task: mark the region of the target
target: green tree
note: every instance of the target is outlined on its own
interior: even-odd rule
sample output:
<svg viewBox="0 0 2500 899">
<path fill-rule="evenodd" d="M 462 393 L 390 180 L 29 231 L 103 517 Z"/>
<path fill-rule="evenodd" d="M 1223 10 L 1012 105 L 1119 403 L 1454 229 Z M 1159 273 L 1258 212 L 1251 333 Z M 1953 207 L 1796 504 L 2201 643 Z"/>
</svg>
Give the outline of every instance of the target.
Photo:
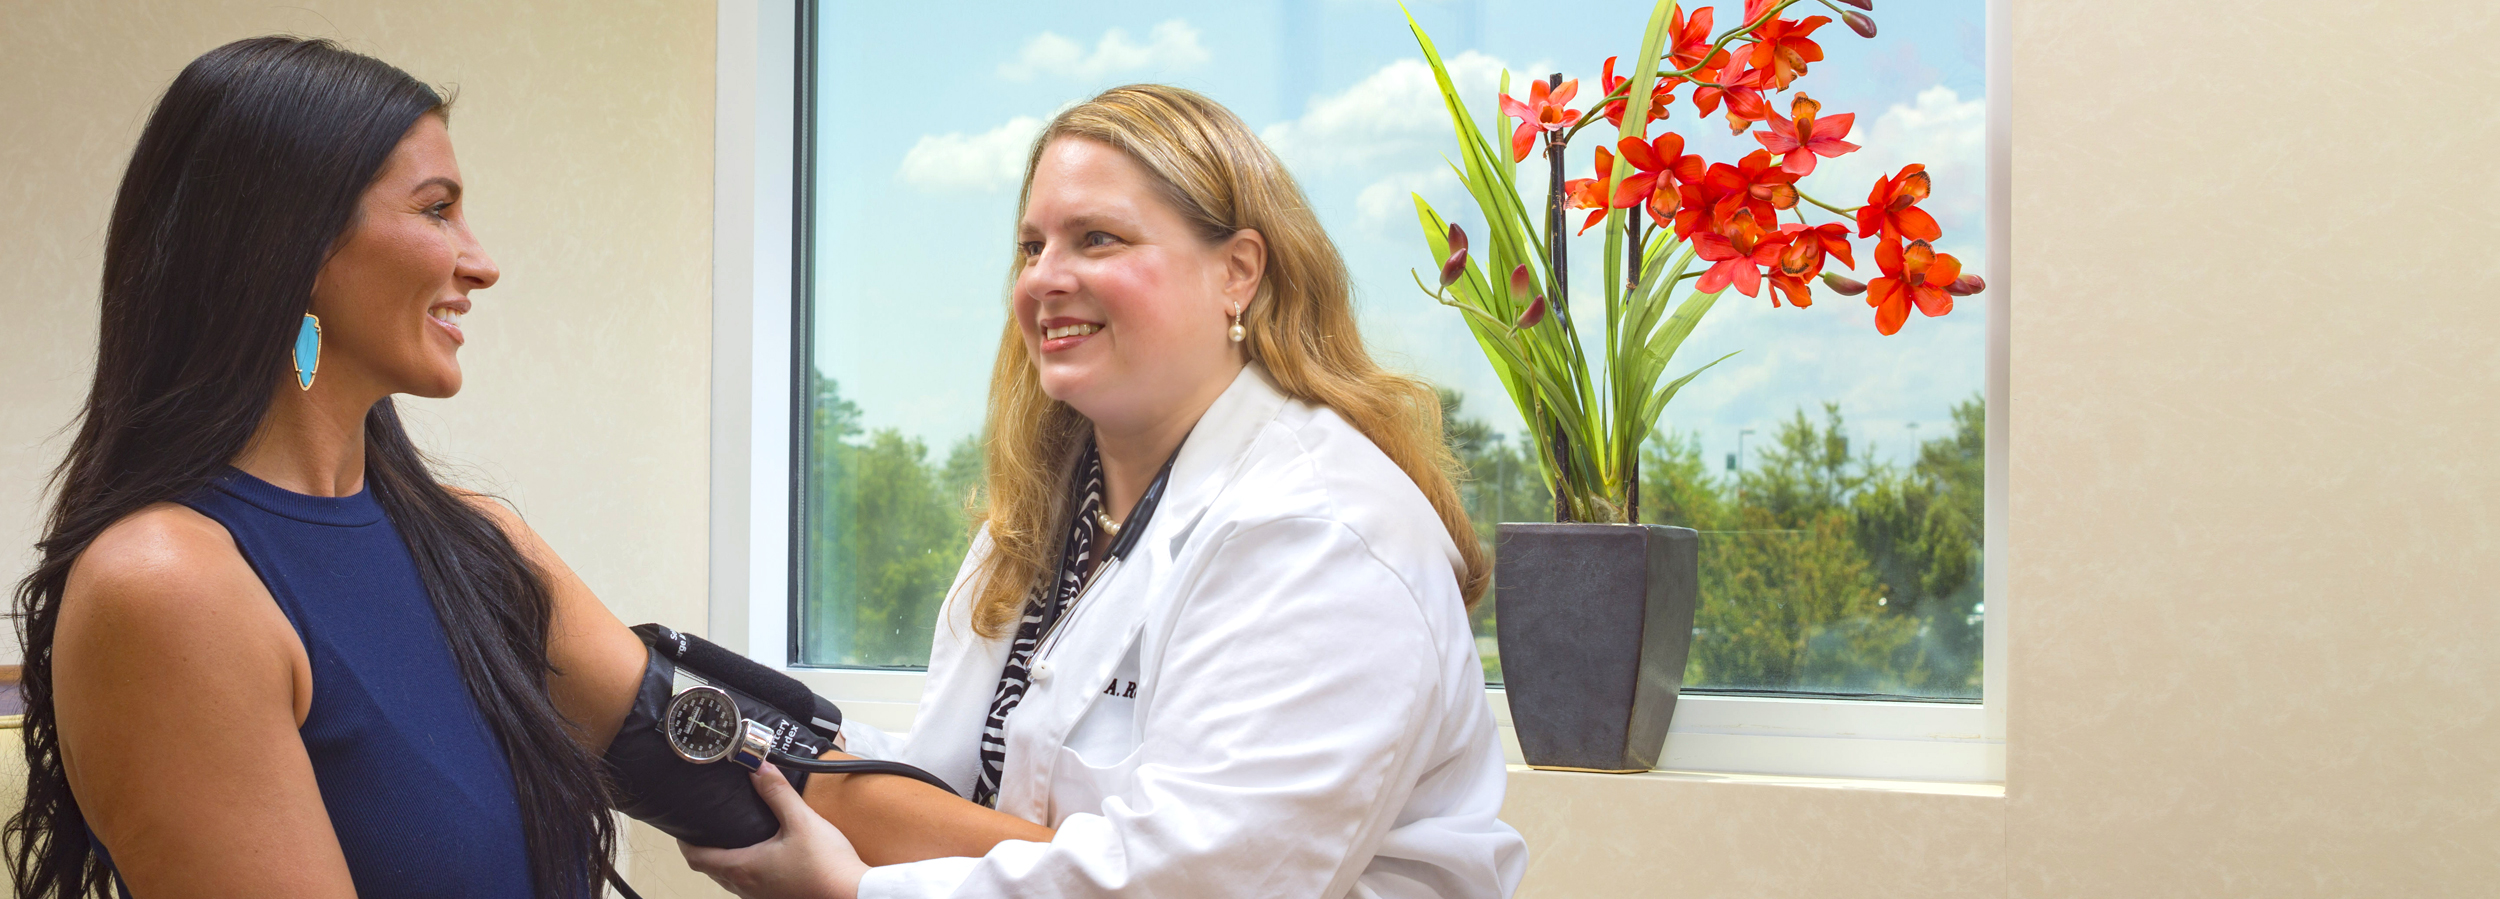
<svg viewBox="0 0 2500 899">
<path fill-rule="evenodd" d="M 1669 431 L 1652 437 L 1643 447 L 1641 467 L 1641 511 L 1644 523 L 1673 525 L 1703 530 L 1719 528 L 1729 512 L 1729 499 L 1721 485 L 1712 479 L 1701 457 L 1699 435 Z"/>
<path fill-rule="evenodd" d="M 979 507 L 978 494 L 985 478 L 986 462 L 983 439 L 977 437 L 968 436 L 958 440 L 950 450 L 939 478 L 944 495 L 967 516 L 967 528 L 970 516 L 977 513 Z"/>
<path fill-rule="evenodd" d="M 1845 424 L 1836 404 L 1825 404 L 1820 424 L 1800 410 L 1780 426 L 1754 466 L 1725 481 L 1694 483 L 1683 480 L 1707 476 L 1694 440 L 1659 443 L 1661 512 L 1682 504 L 1701 535 L 1701 603 L 1696 615 L 1696 637 L 1686 676 L 1688 685 L 1706 688 L 1850 691 L 1865 672 L 1857 661 L 1888 657 L 1893 643 L 1905 640 L 1903 627 L 1880 618 L 1880 587 L 1853 536 L 1847 500 L 1869 478 L 1868 463 L 1851 455 Z"/>
<path fill-rule="evenodd" d="M 1455 391 L 1440 388 L 1444 436 L 1460 463 L 1459 494 L 1477 535 L 1489 556 L 1495 552 L 1499 523 L 1551 521 L 1553 497 L 1534 461 L 1512 446 L 1484 420 L 1463 415 L 1463 396 Z M 1495 635 L 1495 606 L 1490 592 L 1470 613 L 1487 682 L 1501 683 L 1499 655 Z"/>
<path fill-rule="evenodd" d="M 1983 399 L 1975 396 L 1953 407 L 1954 434 L 1922 443 L 1917 460 L 1905 471 L 1883 470 L 1854 500 L 1858 542 L 1866 550 L 1892 608 L 1919 621 L 1917 654 L 1927 675 L 1910 683 L 1915 692 L 1976 696 L 1981 686 L 1982 632 L 1979 607 L 1983 593 L 1980 564 L 1984 532 L 1985 408 Z"/>
<path fill-rule="evenodd" d="M 925 665 L 936 614 L 966 548 L 965 497 L 954 488 L 978 477 L 978 453 L 958 443 L 945 467 L 931 466 L 924 443 L 890 428 L 862 436 L 857 406 L 842 398 L 833 379 L 818 376 L 812 408 L 808 479 L 801 503 L 806 535 L 803 552 L 802 657 L 807 663 L 873 667 Z"/>
<path fill-rule="evenodd" d="M 1479 536 L 1490 551 L 1500 522 L 1552 521 L 1552 495 L 1536 463 L 1483 419 L 1465 416 L 1463 395 L 1443 387 L 1439 392 L 1442 406 L 1444 435 L 1460 465 L 1459 493 Z"/>
<path fill-rule="evenodd" d="M 1838 406 L 1825 403 L 1819 422 L 1801 409 L 1782 424 L 1753 467 L 1728 478 L 1712 478 L 1691 435 L 1655 437 L 1643 452 L 1643 518 L 1701 531 L 1701 603 L 1686 684 L 1694 687 L 1969 697 L 1978 695 L 1977 559 L 1984 470 L 1984 405 L 1975 399 L 1955 407 L 1956 434 L 1921 445 L 1918 461 L 1906 471 L 1878 462 L 1869 446 L 1853 447 Z"/>
<path fill-rule="evenodd" d="M 1666 431 L 1644 445 L 1641 492 L 1644 521 L 1690 527 L 1700 532 L 1701 600 L 1686 684 L 1698 688 L 1976 697 L 1979 657 L 1976 572 L 1982 492 L 1984 406 L 1975 399 L 1956 407 L 1957 433 L 1921 446 L 1917 462 L 1905 470 L 1880 462 L 1869 445 L 1853 446 L 1839 406 L 1825 403 L 1816 417 L 1801 408 L 1779 427 L 1750 470 L 1716 478 L 1701 457 L 1698 435 Z M 1467 472 L 1460 493 L 1489 549 L 1499 521 L 1550 521 L 1550 497 L 1535 468 L 1484 421 L 1466 416 L 1461 396 L 1443 391 L 1445 436 Z M 1499 659 L 1493 636 L 1494 603 L 1486 602 L 1473 615 L 1487 678 L 1499 682 Z"/>
</svg>

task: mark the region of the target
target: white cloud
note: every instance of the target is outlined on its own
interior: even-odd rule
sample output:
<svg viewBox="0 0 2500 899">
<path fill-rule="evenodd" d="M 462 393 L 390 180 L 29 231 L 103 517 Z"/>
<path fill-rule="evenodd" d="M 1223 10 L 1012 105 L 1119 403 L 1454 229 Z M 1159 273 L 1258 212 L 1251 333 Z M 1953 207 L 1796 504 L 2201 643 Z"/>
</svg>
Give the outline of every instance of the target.
<svg viewBox="0 0 2500 899">
<path fill-rule="evenodd" d="M 1365 230 L 1378 232 L 1385 228 L 1401 226 L 1410 232 L 1418 227 L 1412 195 L 1424 193 L 1445 216 L 1454 212 L 1446 197 L 1459 193 L 1459 183 L 1455 174 L 1446 168 L 1394 174 L 1378 180 L 1362 189 L 1356 197 L 1357 225 Z"/>
<path fill-rule="evenodd" d="M 905 154 L 897 174 L 904 183 L 934 191 L 992 191 L 1015 188 L 1021 181 L 1032 142 L 1045 122 L 1033 116 L 1018 116 L 995 128 L 976 135 L 959 132 L 922 136 Z"/>
<path fill-rule="evenodd" d="M 1961 229 L 1974 236 L 1981 225 L 1985 192 L 1986 110 L 1985 98 L 1963 99 L 1950 87 L 1936 85 L 1917 94 L 1914 105 L 1895 104 L 1869 124 L 1857 128 L 1849 139 L 1866 149 L 1822 162 L 1806 187 L 1827 201 L 1854 206 L 1877 177 L 1888 176 L 1910 162 L 1925 163 L 1935 186 L 1934 198 L 1922 206 L 1938 217 L 1950 232 Z"/>
<path fill-rule="evenodd" d="M 1191 68 L 1208 61 L 1209 53 L 1199 41 L 1199 32 L 1183 20 L 1175 19 L 1158 24 L 1148 31 L 1145 43 L 1138 43 L 1123 29 L 1113 27 L 1104 33 L 1090 54 L 1077 41 L 1046 31 L 1028 41 L 1015 59 L 999 64 L 998 73 L 1009 80 L 1026 81 L 1039 76 L 1063 76 L 1086 82 L 1098 82 L 1112 76 L 1134 71 L 1173 71 Z"/>
<path fill-rule="evenodd" d="M 1418 57 L 1391 62 L 1342 92 L 1313 100 L 1301 117 L 1272 125 L 1260 132 L 1263 139 L 1299 176 L 1351 176 L 1365 184 L 1356 194 L 1357 227 L 1378 235 L 1405 234 L 1415 229 L 1412 194 L 1422 194 L 1445 214 L 1469 220 L 1474 217 L 1449 163 L 1459 155 L 1452 125 L 1431 67 Z M 1453 84 L 1483 125 L 1489 122 L 1506 64 L 1474 50 L 1444 59 Z M 1487 135 L 1498 148 L 1507 146 L 1507 135 Z M 1542 203 L 1542 187 L 1522 185 L 1538 195 L 1529 201 Z"/>
<path fill-rule="evenodd" d="M 1429 165 L 1438 170 L 1441 157 L 1455 158 L 1456 144 L 1448 115 L 1432 71 L 1423 60 L 1410 58 L 1392 62 L 1341 93 L 1312 101 L 1303 117 L 1267 127 L 1261 136 L 1289 165 L 1323 172 L 1390 161 L 1411 172 Z M 1475 114 L 1489 121 L 1504 65 L 1498 60 L 1472 50 L 1444 60 L 1455 86 Z M 1487 139 L 1504 144 L 1506 136 L 1487 135 Z"/>
</svg>

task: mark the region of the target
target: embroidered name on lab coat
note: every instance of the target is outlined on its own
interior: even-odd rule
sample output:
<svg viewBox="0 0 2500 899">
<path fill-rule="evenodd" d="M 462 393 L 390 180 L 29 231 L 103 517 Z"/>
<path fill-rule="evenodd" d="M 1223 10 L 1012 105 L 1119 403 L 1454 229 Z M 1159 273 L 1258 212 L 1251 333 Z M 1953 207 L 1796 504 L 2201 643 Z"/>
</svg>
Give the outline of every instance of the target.
<svg viewBox="0 0 2500 899">
<path fill-rule="evenodd" d="M 1102 694 L 1119 698 L 1135 698 L 1138 683 L 1133 680 L 1124 680 L 1116 676 L 1110 679 Z"/>
</svg>

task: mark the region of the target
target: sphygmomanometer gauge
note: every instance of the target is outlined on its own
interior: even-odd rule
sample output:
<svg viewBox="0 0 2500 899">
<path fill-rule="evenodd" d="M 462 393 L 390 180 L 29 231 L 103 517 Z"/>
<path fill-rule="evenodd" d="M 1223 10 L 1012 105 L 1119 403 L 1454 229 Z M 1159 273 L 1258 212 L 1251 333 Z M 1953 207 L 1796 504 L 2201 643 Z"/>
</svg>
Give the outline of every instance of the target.
<svg viewBox="0 0 2500 899">
<path fill-rule="evenodd" d="M 672 750 L 688 762 L 708 764 L 726 759 L 739 749 L 748 724 L 733 698 L 723 690 L 708 686 L 695 686 L 681 692 L 672 698 L 666 707 L 663 718 L 665 734 Z"/>
</svg>

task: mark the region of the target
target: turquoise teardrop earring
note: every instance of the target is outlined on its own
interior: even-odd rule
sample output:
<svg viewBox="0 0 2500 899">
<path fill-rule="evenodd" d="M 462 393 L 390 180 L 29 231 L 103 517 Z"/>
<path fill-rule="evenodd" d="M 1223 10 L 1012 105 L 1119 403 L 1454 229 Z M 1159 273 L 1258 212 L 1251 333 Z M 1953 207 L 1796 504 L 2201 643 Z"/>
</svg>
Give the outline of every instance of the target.
<svg viewBox="0 0 2500 899">
<path fill-rule="evenodd" d="M 321 339 L 321 328 L 318 317 L 307 312 L 303 317 L 293 349 L 293 362 L 300 390 L 310 390 L 318 370 Z"/>
</svg>

